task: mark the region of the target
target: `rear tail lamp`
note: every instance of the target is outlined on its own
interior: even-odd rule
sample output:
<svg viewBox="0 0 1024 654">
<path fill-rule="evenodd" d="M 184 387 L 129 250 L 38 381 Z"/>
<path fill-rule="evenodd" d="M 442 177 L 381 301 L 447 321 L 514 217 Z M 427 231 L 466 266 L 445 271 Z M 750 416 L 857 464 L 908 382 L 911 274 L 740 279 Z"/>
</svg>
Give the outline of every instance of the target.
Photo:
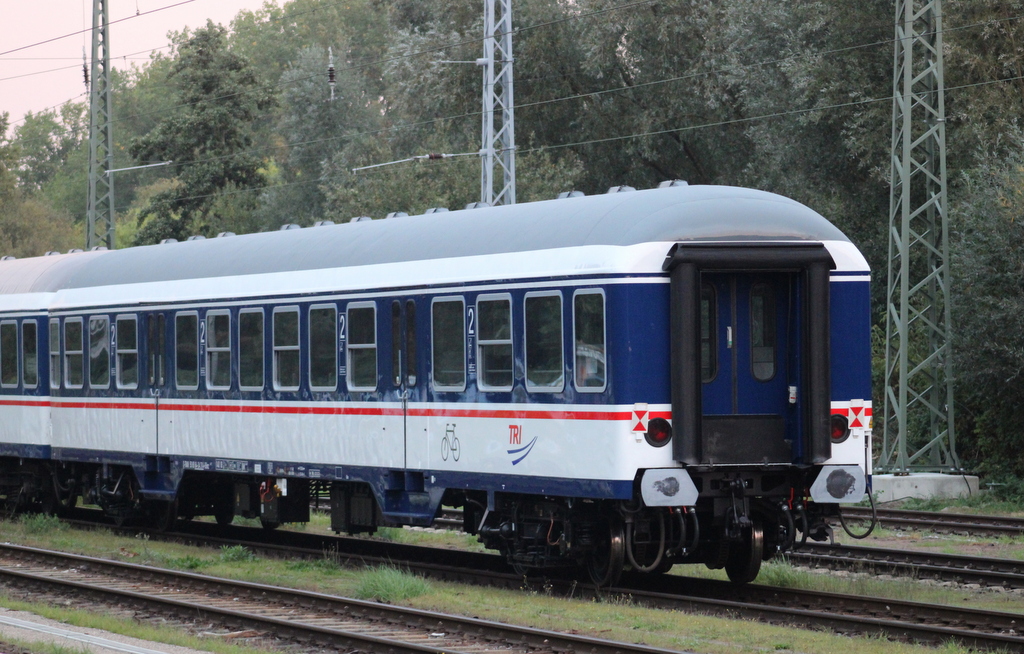
<svg viewBox="0 0 1024 654">
<path fill-rule="evenodd" d="M 655 447 L 662 447 L 670 442 L 672 435 L 672 430 L 671 426 L 665 418 L 652 418 L 648 424 L 648 429 L 645 435 L 646 442 Z"/>
<path fill-rule="evenodd" d="M 849 437 L 850 433 L 849 423 L 847 417 L 840 414 L 833 414 L 831 417 L 831 439 L 834 444 L 838 444 L 844 442 Z"/>
</svg>

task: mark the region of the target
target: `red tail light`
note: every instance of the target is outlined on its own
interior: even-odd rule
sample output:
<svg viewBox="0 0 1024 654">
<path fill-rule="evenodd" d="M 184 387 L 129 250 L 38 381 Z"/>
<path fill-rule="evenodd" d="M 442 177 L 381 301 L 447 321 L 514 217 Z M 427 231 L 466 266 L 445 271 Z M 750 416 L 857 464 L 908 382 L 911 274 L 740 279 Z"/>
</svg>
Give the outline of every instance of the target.
<svg viewBox="0 0 1024 654">
<path fill-rule="evenodd" d="M 645 435 L 646 442 L 655 447 L 661 447 L 667 444 L 671 440 L 672 434 L 672 430 L 671 426 L 665 418 L 652 418 L 648 424 L 648 429 Z"/>
<path fill-rule="evenodd" d="M 850 435 L 849 423 L 847 417 L 840 414 L 833 414 L 831 417 L 831 441 L 836 444 L 844 442 Z"/>
</svg>

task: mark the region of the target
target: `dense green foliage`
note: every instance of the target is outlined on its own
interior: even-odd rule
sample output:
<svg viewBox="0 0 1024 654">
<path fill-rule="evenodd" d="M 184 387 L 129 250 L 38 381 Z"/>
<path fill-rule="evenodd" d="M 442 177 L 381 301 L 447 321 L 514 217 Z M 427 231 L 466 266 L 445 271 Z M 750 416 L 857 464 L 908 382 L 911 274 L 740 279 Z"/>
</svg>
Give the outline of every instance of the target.
<svg viewBox="0 0 1024 654">
<path fill-rule="evenodd" d="M 480 0 L 289 0 L 238 15 L 228 30 L 215 25 L 175 35 L 173 51 L 113 77 L 116 167 L 170 159 L 175 166 L 117 174 L 116 189 L 120 244 L 227 231 L 243 232 L 403 210 L 413 213 L 435 206 L 457 208 L 479 197 L 480 69 L 469 63 L 482 54 Z M 885 288 L 894 6 L 892 0 L 723 0 L 711 1 L 516 0 L 514 4 L 518 199 L 525 202 L 574 188 L 593 194 L 622 183 L 645 189 L 667 179 L 757 187 L 793 197 L 832 219 L 863 249 L 873 268 L 875 320 L 879 323 Z M 953 226 L 959 443 L 968 466 L 986 473 L 1024 473 L 1024 255 L 1018 245 L 1024 235 L 1024 139 L 1018 119 L 1024 106 L 1024 4 L 1019 0 L 947 0 L 944 4 L 949 195 Z M 0 247 L 19 255 L 66 248 L 71 220 L 81 234 L 86 184 L 84 108 L 80 103 L 26 117 L 0 143 Z M 353 168 L 431 152 L 469 155 L 352 172 Z M 334 57 L 338 82 L 332 102 L 326 76 L 329 47 Z"/>
</svg>

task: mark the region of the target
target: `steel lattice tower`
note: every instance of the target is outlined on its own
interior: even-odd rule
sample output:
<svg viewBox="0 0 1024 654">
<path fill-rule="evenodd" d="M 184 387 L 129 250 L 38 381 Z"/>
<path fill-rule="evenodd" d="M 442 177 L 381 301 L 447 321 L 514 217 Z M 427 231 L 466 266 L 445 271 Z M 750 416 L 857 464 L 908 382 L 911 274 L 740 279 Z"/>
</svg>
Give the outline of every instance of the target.
<svg viewBox="0 0 1024 654">
<path fill-rule="evenodd" d="M 941 0 L 897 0 L 895 37 L 889 241 L 883 443 L 877 471 L 900 474 L 929 471 L 961 471 L 955 447 L 949 272 Z"/>
<path fill-rule="evenodd" d="M 89 193 L 88 197 L 86 247 L 104 246 L 113 250 L 114 242 L 114 208 L 113 177 L 108 173 L 112 169 L 113 145 L 111 125 L 111 101 L 110 84 L 108 0 L 93 0 L 91 80 L 90 97 L 90 126 Z"/>
<path fill-rule="evenodd" d="M 511 0 L 484 0 L 484 55 L 479 62 L 483 67 L 483 123 L 481 157 L 481 201 L 494 205 L 515 204 L 515 151 L 513 97 L 513 66 Z M 500 185 L 496 191 L 496 183 Z"/>
</svg>

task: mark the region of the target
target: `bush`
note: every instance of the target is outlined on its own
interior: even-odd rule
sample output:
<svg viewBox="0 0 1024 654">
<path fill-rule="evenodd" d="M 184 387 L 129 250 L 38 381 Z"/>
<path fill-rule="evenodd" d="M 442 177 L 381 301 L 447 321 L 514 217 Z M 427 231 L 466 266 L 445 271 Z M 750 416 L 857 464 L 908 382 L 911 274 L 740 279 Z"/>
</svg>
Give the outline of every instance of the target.
<svg viewBox="0 0 1024 654">
<path fill-rule="evenodd" d="M 363 576 L 362 580 L 355 592 L 356 596 L 361 599 L 374 599 L 382 602 L 393 603 L 422 595 L 430 591 L 430 586 L 425 580 L 410 573 L 390 566 L 383 565 L 376 568 L 369 569 Z"/>
</svg>

